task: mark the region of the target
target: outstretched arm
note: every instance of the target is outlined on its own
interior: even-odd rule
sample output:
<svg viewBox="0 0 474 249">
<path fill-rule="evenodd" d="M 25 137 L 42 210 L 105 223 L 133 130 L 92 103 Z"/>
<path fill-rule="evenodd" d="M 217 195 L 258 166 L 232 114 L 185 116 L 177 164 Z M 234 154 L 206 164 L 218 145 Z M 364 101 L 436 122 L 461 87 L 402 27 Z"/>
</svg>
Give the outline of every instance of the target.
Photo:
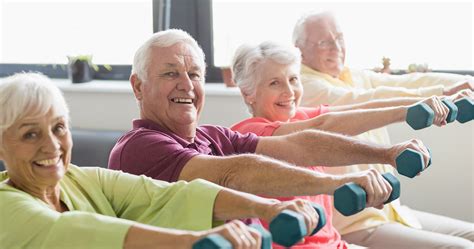
<svg viewBox="0 0 474 249">
<path fill-rule="evenodd" d="M 316 129 L 348 135 L 357 135 L 367 131 L 405 120 L 408 107 L 406 106 L 399 106 L 397 107 L 390 107 L 370 109 L 356 109 L 344 111 L 336 111 L 323 114 L 314 118 L 302 121 L 283 123 L 277 128 L 273 134 L 274 136 L 290 134 L 299 131 L 307 129 Z"/>
</svg>

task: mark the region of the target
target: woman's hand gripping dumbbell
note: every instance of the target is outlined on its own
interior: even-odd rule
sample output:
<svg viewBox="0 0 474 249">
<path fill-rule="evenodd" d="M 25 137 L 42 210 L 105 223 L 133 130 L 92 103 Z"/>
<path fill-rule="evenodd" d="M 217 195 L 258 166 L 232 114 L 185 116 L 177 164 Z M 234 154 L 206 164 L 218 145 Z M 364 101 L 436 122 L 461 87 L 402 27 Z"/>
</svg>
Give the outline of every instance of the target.
<svg viewBox="0 0 474 249">
<path fill-rule="evenodd" d="M 243 234 L 241 237 L 248 238 L 251 236 L 261 237 L 261 245 L 257 248 L 267 249 L 271 248 L 272 237 L 274 242 L 284 246 L 289 247 L 301 240 L 306 236 L 317 233 L 326 223 L 324 211 L 319 205 L 302 200 L 295 200 L 286 202 L 276 202 L 259 216 L 268 221 L 269 225 L 270 233 L 260 226 L 243 227 L 241 222 L 235 221 L 224 226 L 222 231 L 208 234 L 194 244 L 193 249 L 214 248 L 233 248 L 233 244 L 241 245 L 242 243 L 238 237 L 230 236 L 231 232 L 224 233 L 229 229 L 234 230 Z M 254 232 L 255 233 L 245 233 L 246 230 Z M 253 243 L 254 247 L 244 247 L 247 248 L 253 248 L 257 246 Z M 225 226 L 230 226 L 226 231 Z M 236 228 L 235 224 L 239 225 Z"/>
</svg>

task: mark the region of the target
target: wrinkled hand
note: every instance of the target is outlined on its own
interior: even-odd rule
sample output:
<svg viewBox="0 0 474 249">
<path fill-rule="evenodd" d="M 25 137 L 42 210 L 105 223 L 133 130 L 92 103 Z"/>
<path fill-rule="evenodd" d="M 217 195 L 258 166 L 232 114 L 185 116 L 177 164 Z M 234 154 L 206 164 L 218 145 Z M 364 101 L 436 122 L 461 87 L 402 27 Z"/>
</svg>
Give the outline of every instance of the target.
<svg viewBox="0 0 474 249">
<path fill-rule="evenodd" d="M 474 99 L 474 92 L 472 90 L 466 89 L 465 89 L 447 97 L 450 100 L 454 102 L 455 102 L 460 99 L 467 97 L 467 98 Z"/>
<path fill-rule="evenodd" d="M 349 182 L 353 182 L 357 184 L 362 187 L 365 191 L 367 195 L 366 204 L 367 207 L 374 207 L 380 209 L 382 209 L 384 205 L 384 202 L 388 200 L 392 191 L 392 188 L 388 181 L 385 180 L 381 173 L 374 169 L 369 169 L 371 170 L 362 171 L 345 175 L 345 181 Z"/>
<path fill-rule="evenodd" d="M 396 168 L 396 159 L 400 153 L 409 148 L 421 153 L 422 155 L 425 168 L 428 166 L 428 163 L 430 159 L 430 154 L 427 147 L 425 146 L 421 140 L 416 139 L 412 139 L 412 140 L 396 144 L 391 147 L 389 152 L 391 160 L 391 165 Z"/>
<path fill-rule="evenodd" d="M 445 87 L 443 91 L 443 95 L 449 96 L 457 93 L 460 91 L 467 89 L 468 90 L 474 91 L 474 80 L 465 80 L 458 82 L 451 86 L 447 87 Z"/>
<path fill-rule="evenodd" d="M 449 113 L 449 109 L 443 103 L 441 98 L 437 96 L 433 96 L 431 97 L 423 100 L 415 104 L 416 105 L 420 103 L 424 103 L 428 105 L 434 112 L 435 114 L 433 122 L 434 125 L 439 126 L 443 126 L 447 124 L 446 119 Z"/>
<path fill-rule="evenodd" d="M 215 228 L 207 231 L 203 231 L 198 237 L 196 241 L 203 238 L 208 235 L 213 234 L 218 234 L 222 236 L 230 242 L 235 249 L 260 249 L 262 241 L 260 233 L 256 230 L 246 225 L 242 222 L 238 220 L 235 220 Z"/>
<path fill-rule="evenodd" d="M 311 234 L 318 224 L 319 216 L 315 209 L 311 205 L 309 201 L 300 199 L 288 201 L 272 204 L 274 205 L 270 206 L 265 215 L 265 217 L 261 217 L 270 224 L 272 219 L 276 217 L 279 213 L 286 209 L 294 211 L 297 213 L 301 214 L 304 218 L 307 230 L 307 236 Z"/>
</svg>

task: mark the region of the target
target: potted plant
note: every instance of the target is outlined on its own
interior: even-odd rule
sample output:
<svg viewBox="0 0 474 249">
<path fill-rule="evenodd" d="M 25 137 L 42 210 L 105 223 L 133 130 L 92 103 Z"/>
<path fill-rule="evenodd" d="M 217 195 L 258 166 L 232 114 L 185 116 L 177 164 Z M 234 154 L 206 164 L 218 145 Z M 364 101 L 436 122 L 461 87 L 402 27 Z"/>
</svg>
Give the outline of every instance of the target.
<svg viewBox="0 0 474 249">
<path fill-rule="evenodd" d="M 89 82 L 93 79 L 94 75 L 94 71 L 98 71 L 98 66 L 92 63 L 92 55 L 79 55 L 77 56 L 68 56 L 68 71 L 69 77 L 72 81 L 72 83 L 82 83 Z"/>
</svg>

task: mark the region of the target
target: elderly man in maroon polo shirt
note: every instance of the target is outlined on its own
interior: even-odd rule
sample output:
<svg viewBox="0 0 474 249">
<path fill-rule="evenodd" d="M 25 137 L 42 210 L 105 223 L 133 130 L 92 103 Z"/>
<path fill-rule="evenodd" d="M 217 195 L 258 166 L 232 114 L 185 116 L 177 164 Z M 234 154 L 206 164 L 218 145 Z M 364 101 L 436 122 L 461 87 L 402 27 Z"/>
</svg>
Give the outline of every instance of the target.
<svg viewBox="0 0 474 249">
<path fill-rule="evenodd" d="M 349 137 L 315 130 L 307 130 L 284 136 L 258 137 L 253 134 L 240 134 L 223 127 L 208 125 L 198 127 L 199 116 L 204 103 L 204 85 L 205 68 L 204 53 L 194 39 L 182 30 L 168 30 L 156 33 L 138 49 L 135 55 L 130 80 L 140 111 L 140 119 L 133 121 L 133 128 L 118 141 L 110 155 L 109 168 L 120 170 L 135 174 L 144 174 L 153 178 L 168 181 L 205 179 L 223 186 L 250 193 L 276 197 L 325 194 L 332 195 L 337 187 L 347 182 L 354 182 L 360 185 L 366 190 L 368 197 L 367 206 L 382 208 L 391 191 L 391 186 L 375 169 L 348 175 L 329 175 L 307 170 L 305 166 L 318 165 L 333 166 L 366 163 L 381 163 L 395 165 L 395 157 L 407 147 L 422 152 L 426 163 L 430 155 L 424 145 L 418 139 L 390 146 L 372 144 Z"/>
</svg>

